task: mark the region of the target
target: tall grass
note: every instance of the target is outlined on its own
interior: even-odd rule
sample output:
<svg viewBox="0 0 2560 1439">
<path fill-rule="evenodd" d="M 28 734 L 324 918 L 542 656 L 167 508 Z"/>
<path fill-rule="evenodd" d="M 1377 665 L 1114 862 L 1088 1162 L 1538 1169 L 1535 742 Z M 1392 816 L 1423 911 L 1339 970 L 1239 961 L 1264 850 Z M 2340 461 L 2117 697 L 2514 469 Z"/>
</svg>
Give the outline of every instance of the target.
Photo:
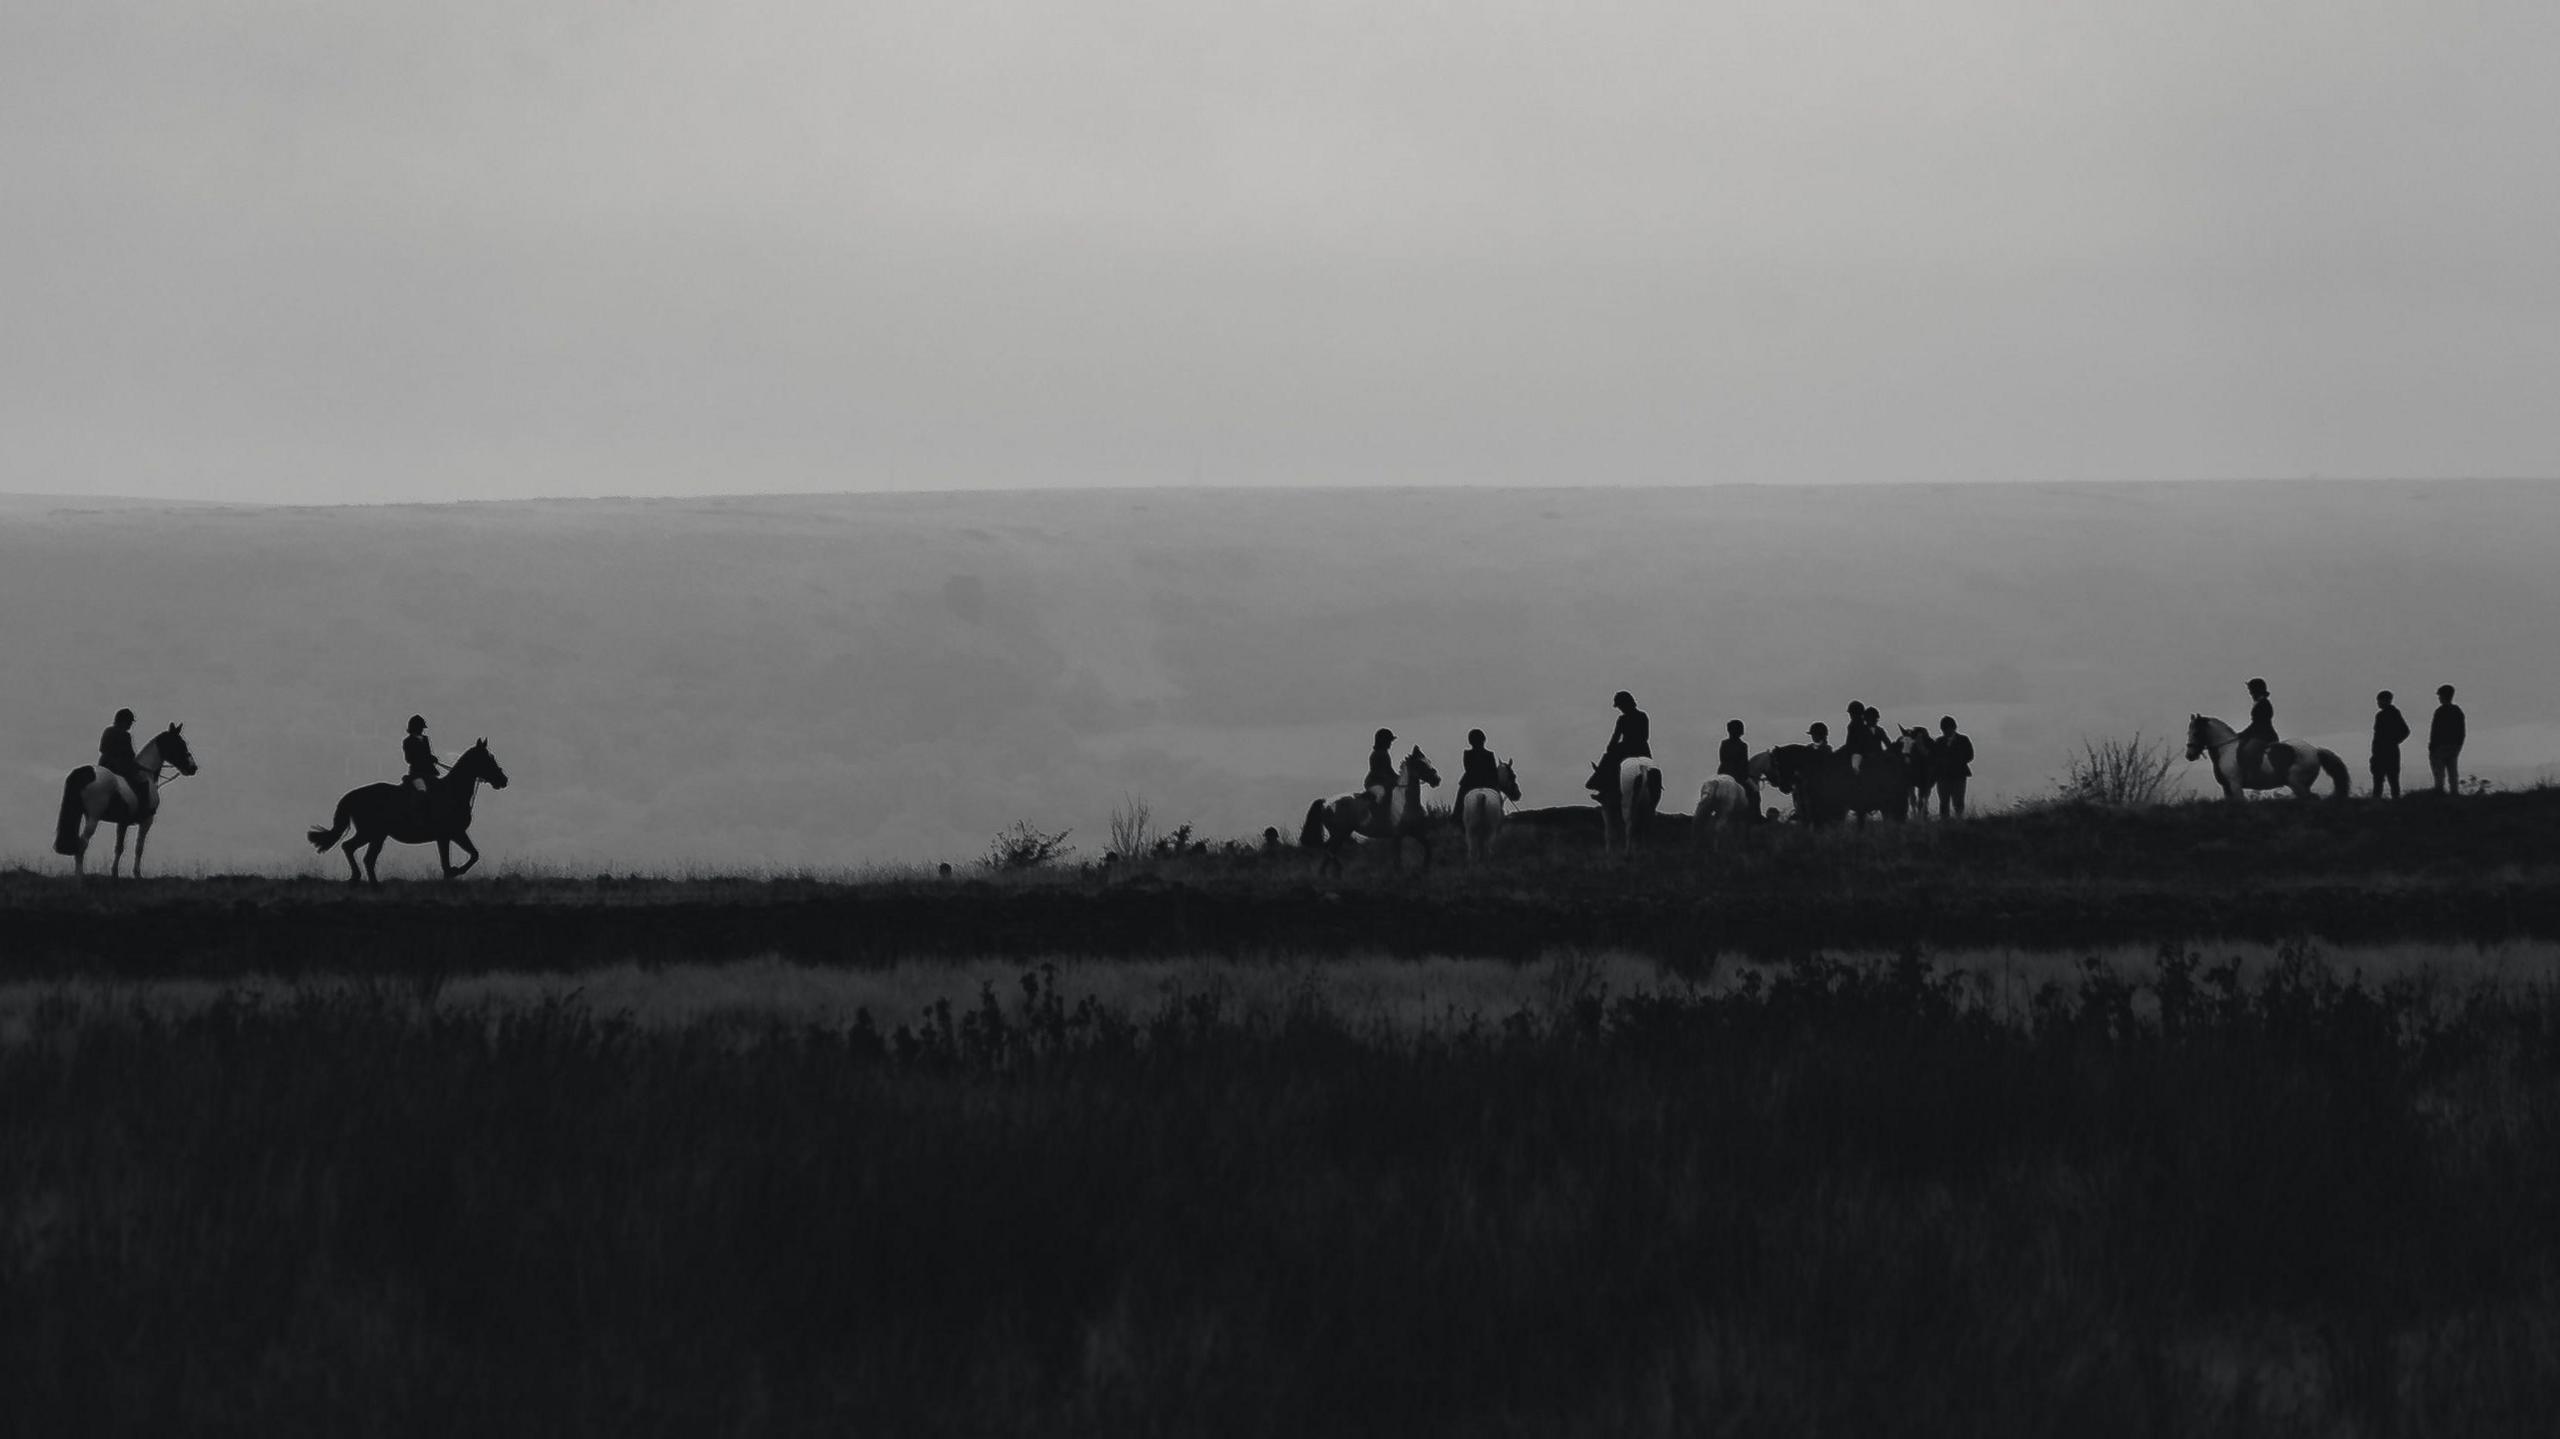
<svg viewBox="0 0 2560 1439">
<path fill-rule="evenodd" d="M 910 1017 L 736 1031 L 617 1023 L 568 1002 L 458 1007 L 405 980 L 185 1010 L 41 1006 L 0 1047 L 0 1407 L 21 1430 L 515 1432 L 1911 1433 L 2540 1433 L 2560 1389 L 2560 1006 L 2550 990 L 2351 981 L 2295 948 L 2253 977 L 2170 949 L 2142 976 L 2099 965 L 2006 1007 L 1918 958 L 1863 966 L 1806 959 L 1711 992 L 1614 993 L 1606 966 L 1552 965 L 1545 994 L 1506 1017 L 1433 1030 L 1370 1024 L 1314 1001 L 1238 1012 L 1213 993 L 1121 1006 L 1071 997 L 1041 970 Z"/>
</svg>

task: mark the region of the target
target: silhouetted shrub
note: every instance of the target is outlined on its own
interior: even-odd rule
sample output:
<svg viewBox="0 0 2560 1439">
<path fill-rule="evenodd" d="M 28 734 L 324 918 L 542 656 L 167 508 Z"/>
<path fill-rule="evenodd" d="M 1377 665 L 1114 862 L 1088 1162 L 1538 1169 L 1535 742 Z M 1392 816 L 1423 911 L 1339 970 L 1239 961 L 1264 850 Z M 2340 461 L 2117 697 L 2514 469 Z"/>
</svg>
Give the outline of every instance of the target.
<svg viewBox="0 0 2560 1439">
<path fill-rule="evenodd" d="M 2069 757 L 2058 789 L 2065 800 L 2119 806 L 2144 806 L 2158 803 L 2164 796 L 2178 753 L 2166 740 L 2148 740 L 2137 730 L 2132 736 L 2121 738 L 2082 739 L 2079 753 Z"/>
<path fill-rule="evenodd" d="M 994 838 L 982 862 L 986 868 L 999 872 L 1015 872 L 1039 869 L 1055 863 L 1073 852 L 1066 842 L 1072 831 L 1044 832 L 1026 820 L 1019 820 Z"/>
</svg>

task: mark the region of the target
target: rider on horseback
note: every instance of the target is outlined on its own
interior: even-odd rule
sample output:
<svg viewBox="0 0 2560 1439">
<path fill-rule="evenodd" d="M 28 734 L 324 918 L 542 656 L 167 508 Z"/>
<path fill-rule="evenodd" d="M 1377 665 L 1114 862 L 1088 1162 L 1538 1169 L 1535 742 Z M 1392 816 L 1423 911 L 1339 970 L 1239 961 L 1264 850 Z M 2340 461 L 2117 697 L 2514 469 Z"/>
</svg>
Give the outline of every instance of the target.
<svg viewBox="0 0 2560 1439">
<path fill-rule="evenodd" d="M 144 802 L 145 788 L 131 736 L 131 728 L 136 718 L 131 710 L 120 708 L 115 714 L 112 724 L 102 732 L 99 743 L 99 767 L 120 778 L 129 786 L 133 805 L 138 810 Z"/>
<path fill-rule="evenodd" d="M 1500 789 L 1501 783 L 1497 760 L 1486 747 L 1486 738 L 1482 729 L 1470 730 L 1467 737 L 1469 746 L 1462 754 L 1462 775 L 1456 790 L 1455 805 L 1458 812 L 1463 814 L 1466 796 L 1475 788 Z"/>
<path fill-rule="evenodd" d="M 1597 795 L 1604 809 L 1616 813 L 1620 801 L 1619 770 L 1624 760 L 1635 757 L 1651 758 L 1649 742 L 1649 718 L 1637 706 L 1629 692 L 1622 690 L 1613 695 L 1613 704 L 1621 712 L 1607 746 L 1586 787 Z"/>
<path fill-rule="evenodd" d="M 1828 755 L 1834 752 L 1829 742 L 1827 725 L 1819 720 L 1810 725 L 1807 734 L 1811 742 L 1808 748 L 1818 755 Z"/>
<path fill-rule="evenodd" d="M 2262 677 L 2247 681 L 2252 700 L 2250 724 L 2240 734 L 2239 768 L 2244 783 L 2260 774 L 2262 758 L 2268 745 L 2277 739 L 2267 682 Z"/>
<path fill-rule="evenodd" d="M 1371 814 L 1373 822 L 1383 822 L 1386 817 L 1389 799 L 1399 781 L 1398 770 L 1389 750 L 1396 736 L 1389 729 L 1380 728 L 1375 733 L 1362 790 L 1371 804 Z"/>
<path fill-rule="evenodd" d="M 1717 774 L 1730 777 L 1742 784 L 1750 803 L 1750 815 L 1756 820 L 1760 814 L 1760 795 L 1750 773 L 1750 752 L 1744 737 L 1745 727 L 1743 722 L 1737 719 L 1727 721 L 1727 737 L 1719 746 Z"/>
<path fill-rule="evenodd" d="M 403 785 L 424 795 L 430 794 L 441 770 L 446 768 L 437 757 L 425 732 L 426 722 L 422 716 L 412 715 L 407 723 L 407 735 L 403 742 L 403 752 L 407 767 Z"/>
</svg>

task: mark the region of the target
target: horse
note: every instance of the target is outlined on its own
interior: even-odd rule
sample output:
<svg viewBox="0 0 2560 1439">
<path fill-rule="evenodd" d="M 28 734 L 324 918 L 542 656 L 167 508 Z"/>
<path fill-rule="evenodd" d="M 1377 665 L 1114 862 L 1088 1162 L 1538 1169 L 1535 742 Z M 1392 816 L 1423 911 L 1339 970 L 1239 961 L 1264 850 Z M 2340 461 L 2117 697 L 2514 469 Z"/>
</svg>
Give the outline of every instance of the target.
<svg viewBox="0 0 2560 1439">
<path fill-rule="evenodd" d="M 66 776 L 54 847 L 56 853 L 74 858 L 76 876 L 85 873 L 85 849 L 101 820 L 116 826 L 116 849 L 110 878 L 120 873 L 127 827 L 137 827 L 134 877 L 141 877 L 144 848 L 159 806 L 160 775 L 163 767 L 175 767 L 180 775 L 193 776 L 199 768 L 181 732 L 182 726 L 173 723 L 136 753 L 136 766 L 146 783 L 138 796 L 122 778 L 95 765 L 77 767 Z"/>
<path fill-rule="evenodd" d="M 1520 794 L 1511 762 L 1503 761 L 1497 767 L 1497 784 L 1492 787 L 1478 787 L 1469 791 L 1462 800 L 1459 818 L 1470 864 L 1489 858 L 1490 847 L 1503 821 L 1506 799 L 1517 803 Z"/>
<path fill-rule="evenodd" d="M 1909 768 L 1898 750 L 1871 756 L 1863 769 L 1853 768 L 1848 755 L 1799 744 L 1781 746 L 1753 759 L 1753 774 L 1793 798 L 1798 820 L 1820 826 L 1855 814 L 1862 825 L 1866 813 L 1877 812 L 1897 824 L 1906 818 L 1909 801 Z"/>
<path fill-rule="evenodd" d="M 1702 784 L 1692 823 L 1691 838 L 1694 847 L 1712 847 L 1717 836 L 1738 823 L 1748 823 L 1757 820 L 1748 786 L 1728 775 L 1718 774 Z"/>
<path fill-rule="evenodd" d="M 480 853 L 467 837 L 477 785 L 485 780 L 494 789 L 505 789 L 510 781 L 482 737 L 422 796 L 404 784 L 376 783 L 347 792 L 338 803 L 330 826 L 309 828 L 307 837 L 317 852 L 326 853 L 352 825 L 354 832 L 342 847 L 350 867 L 350 882 L 380 884 L 375 864 L 386 842 L 395 840 L 404 844 L 435 843 L 444 879 L 457 878 L 479 862 Z M 470 858 L 458 868 L 451 864 L 450 846 L 459 844 Z M 365 850 L 361 870 L 355 854 L 360 847 Z"/>
<path fill-rule="evenodd" d="M 1383 818 L 1377 814 L 1365 790 L 1314 801 L 1307 812 L 1300 839 L 1301 848 L 1323 850 L 1319 871 L 1341 872 L 1340 852 L 1354 836 L 1389 840 L 1394 846 L 1394 863 L 1400 871 L 1403 839 L 1411 836 L 1423 845 L 1423 865 L 1427 869 L 1431 860 L 1430 822 L 1420 795 L 1421 786 L 1437 786 L 1440 778 L 1417 745 L 1399 768 L 1398 784 L 1389 794 Z"/>
<path fill-rule="evenodd" d="M 2310 799 L 2316 779 L 2324 772 L 2332 779 L 2335 798 L 2348 798 L 2352 787 L 2349 769 L 2338 755 L 2322 747 L 2279 739 L 2269 743 L 2262 754 L 2258 774 L 2240 774 L 2240 735 L 2219 718 L 2194 714 L 2190 719 L 2185 757 L 2190 763 L 2210 751 L 2215 778 L 2231 801 L 2242 801 L 2244 790 L 2291 788 L 2298 798 Z"/>
<path fill-rule="evenodd" d="M 1621 760 L 1615 777 L 1620 801 L 1613 807 L 1603 793 L 1601 807 L 1604 824 L 1603 841 L 1604 854 L 1614 846 L 1619 852 L 1632 857 L 1634 837 L 1641 833 L 1659 806 L 1664 782 L 1662 772 L 1649 757 L 1631 756 Z"/>
<path fill-rule="evenodd" d="M 1930 812 L 1930 796 L 1937 782 L 1937 751 L 1940 740 L 1924 727 L 1902 727 L 1895 744 L 1906 766 L 1911 803 L 1916 814 L 1925 820 Z"/>
</svg>

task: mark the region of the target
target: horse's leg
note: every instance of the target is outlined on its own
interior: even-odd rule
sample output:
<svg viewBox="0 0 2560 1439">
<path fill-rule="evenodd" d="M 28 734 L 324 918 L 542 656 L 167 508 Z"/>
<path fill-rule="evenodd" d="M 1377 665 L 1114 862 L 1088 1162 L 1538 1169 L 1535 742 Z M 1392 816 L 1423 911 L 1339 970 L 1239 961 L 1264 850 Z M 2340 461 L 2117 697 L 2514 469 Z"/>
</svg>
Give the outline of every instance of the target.
<svg viewBox="0 0 2560 1439">
<path fill-rule="evenodd" d="M 78 848 L 75 852 L 75 877 L 85 876 L 85 854 L 100 822 L 98 817 L 92 813 L 84 813 L 83 827 L 80 836 Z"/>
<path fill-rule="evenodd" d="M 135 863 L 134 877 L 138 879 L 142 877 L 143 857 L 151 824 L 147 817 L 137 826 L 134 855 Z"/>
<path fill-rule="evenodd" d="M 364 865 L 365 877 L 369 883 L 378 886 L 379 882 L 377 869 L 378 859 L 388 839 L 388 834 L 373 836 L 364 854 Z"/>
<path fill-rule="evenodd" d="M 435 841 L 439 858 L 439 866 L 443 877 L 449 880 L 454 877 L 456 872 L 452 865 L 450 857 L 450 842 L 448 838 L 440 836 Z"/>
<path fill-rule="evenodd" d="M 359 824 L 341 847 L 350 868 L 350 883 L 361 882 L 363 875 L 357 856 L 359 850 L 368 838 L 366 833 Z"/>
<path fill-rule="evenodd" d="M 111 867 L 111 878 L 118 877 L 121 872 L 121 861 L 123 857 L 128 824 L 118 823 L 116 827 L 116 845 Z"/>
<path fill-rule="evenodd" d="M 480 854 L 468 839 L 467 834 L 458 833 L 452 837 L 452 842 L 462 848 L 468 856 L 463 866 L 450 872 L 455 878 L 467 872 L 479 862 Z"/>
</svg>

